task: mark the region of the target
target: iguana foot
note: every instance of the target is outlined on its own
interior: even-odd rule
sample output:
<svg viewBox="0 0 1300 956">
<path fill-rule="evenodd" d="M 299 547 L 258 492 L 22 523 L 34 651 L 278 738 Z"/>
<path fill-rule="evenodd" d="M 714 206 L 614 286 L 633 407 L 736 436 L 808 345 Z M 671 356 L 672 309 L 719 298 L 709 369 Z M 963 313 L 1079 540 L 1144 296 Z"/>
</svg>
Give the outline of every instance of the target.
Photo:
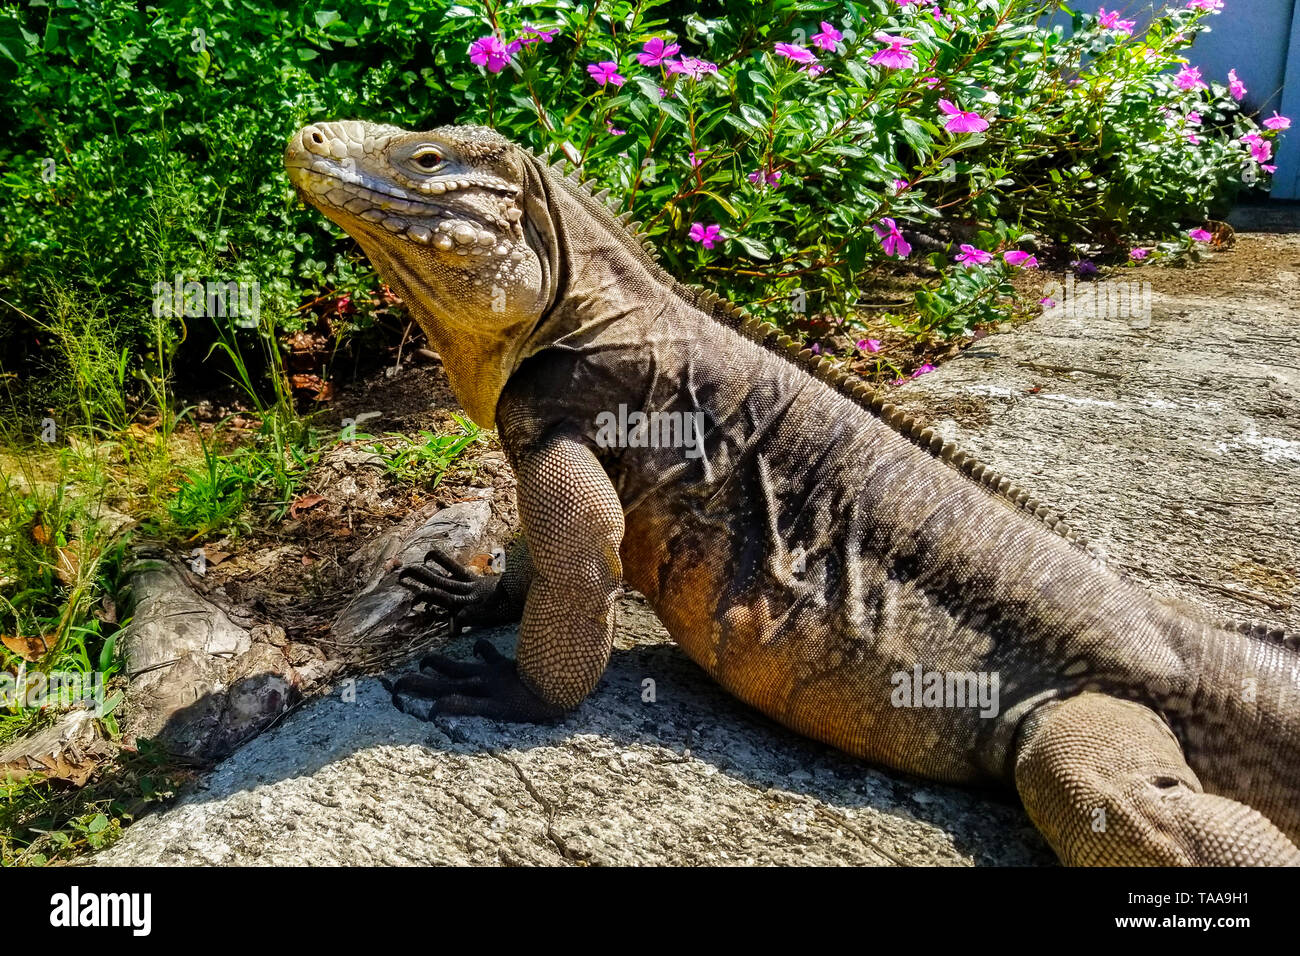
<svg viewBox="0 0 1300 956">
<path fill-rule="evenodd" d="M 426 620 L 442 615 L 451 615 L 453 633 L 458 633 L 465 625 L 488 626 L 517 620 L 521 609 L 509 594 L 502 593 L 502 577 L 481 575 L 472 571 L 441 550 L 435 548 L 426 553 L 421 564 L 406 567 L 399 573 L 398 582 L 414 593 L 416 611 Z"/>
<path fill-rule="evenodd" d="M 1075 697 L 1043 706 L 1026 720 L 1016 749 L 1015 782 L 1030 817 L 1066 865 L 1300 865 L 1300 850 L 1264 816 L 1247 805 L 1204 791 L 1169 727 L 1154 711 L 1137 703 L 1087 691 Z"/>
<path fill-rule="evenodd" d="M 421 673 L 404 675 L 395 682 L 384 681 L 397 708 L 422 720 L 429 720 L 439 714 L 482 716 L 504 721 L 531 722 L 546 720 L 561 715 L 562 709 L 548 703 L 526 686 L 519 676 L 515 661 L 501 654 L 488 641 L 481 639 L 474 646 L 474 652 L 482 662 L 464 662 L 435 653 L 421 659 Z"/>
<path fill-rule="evenodd" d="M 469 608 L 482 607 L 489 603 L 497 584 L 495 579 L 477 575 L 441 550 L 434 548 L 426 553 L 421 564 L 404 567 L 398 577 L 398 583 L 414 592 L 417 610 L 423 604 L 425 616 L 430 616 L 440 611 L 452 615 L 453 623 Z"/>
</svg>

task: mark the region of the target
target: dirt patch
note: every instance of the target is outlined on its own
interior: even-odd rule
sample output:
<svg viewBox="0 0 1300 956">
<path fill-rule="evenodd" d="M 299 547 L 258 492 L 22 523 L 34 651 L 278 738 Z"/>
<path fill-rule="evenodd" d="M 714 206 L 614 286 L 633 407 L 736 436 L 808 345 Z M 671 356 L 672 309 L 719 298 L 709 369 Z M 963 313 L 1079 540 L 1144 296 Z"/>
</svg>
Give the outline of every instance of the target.
<svg viewBox="0 0 1300 956">
<path fill-rule="evenodd" d="M 354 596 L 364 569 L 353 558 L 364 545 L 414 514 L 430 514 L 456 503 L 483 497 L 484 489 L 491 490 L 492 512 L 487 538 L 505 541 L 518 525 L 515 483 L 495 432 L 486 432 L 466 449 L 435 487 L 411 481 L 390 470 L 365 435 L 387 442 L 397 441 L 390 432 L 418 441 L 421 430 L 443 435 L 456 432 L 459 408 L 441 365 L 413 355 L 395 373 L 390 366 L 337 391 L 330 404 L 311 419 L 329 443 L 306 475 L 284 521 L 253 528 L 246 536 L 214 540 L 200 550 L 206 566 L 201 587 L 207 597 L 220 605 L 240 607 L 246 615 L 281 625 L 292 640 L 328 648 L 326 637 L 332 617 Z M 337 441 L 350 418 L 354 424 L 356 440 Z M 193 565 L 200 551 L 177 554 Z"/>
</svg>

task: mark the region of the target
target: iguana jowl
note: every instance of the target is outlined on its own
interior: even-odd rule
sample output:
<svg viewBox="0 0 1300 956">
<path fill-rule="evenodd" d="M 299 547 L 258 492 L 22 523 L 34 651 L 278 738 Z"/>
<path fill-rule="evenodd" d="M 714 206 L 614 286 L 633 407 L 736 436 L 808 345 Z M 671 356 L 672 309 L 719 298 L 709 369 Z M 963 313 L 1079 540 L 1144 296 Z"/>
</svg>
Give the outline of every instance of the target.
<svg viewBox="0 0 1300 956">
<path fill-rule="evenodd" d="M 293 136 L 285 158 L 300 194 L 357 239 L 384 279 L 401 295 L 441 356 L 459 401 L 476 423 L 497 428 L 515 471 L 524 536 L 498 583 L 478 578 L 440 556 L 405 572 L 433 601 L 477 622 L 522 617 L 515 662 L 480 645 L 481 665 L 432 657 L 394 686 L 396 704 L 421 717 L 443 712 L 539 721 L 578 705 L 594 688 L 609 659 L 622 580 L 643 593 L 675 641 L 730 692 L 797 731 L 879 763 L 944 782 L 1002 782 L 1017 789 L 1030 816 L 1065 862 L 1085 864 L 1300 863 L 1300 654 L 1285 635 L 1212 626 L 1106 570 L 1037 503 L 779 334 L 709 293 L 689 290 L 664 273 L 638 237 L 582 185 L 489 129 L 463 126 L 418 133 L 358 121 L 310 125 Z M 996 674 L 1000 706 L 992 717 L 973 706 L 898 706 L 898 674 Z M 598 440 L 601 417 L 622 407 L 648 414 L 703 415 L 704 431 L 694 456 L 668 442 Z"/>
</svg>

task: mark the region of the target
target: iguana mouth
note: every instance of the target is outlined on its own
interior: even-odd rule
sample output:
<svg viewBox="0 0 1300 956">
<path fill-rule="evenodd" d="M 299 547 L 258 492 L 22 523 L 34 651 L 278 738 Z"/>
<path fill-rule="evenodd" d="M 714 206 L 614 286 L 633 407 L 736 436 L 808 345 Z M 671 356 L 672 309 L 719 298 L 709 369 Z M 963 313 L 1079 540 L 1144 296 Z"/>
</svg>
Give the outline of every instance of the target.
<svg viewBox="0 0 1300 956">
<path fill-rule="evenodd" d="M 285 162 L 291 181 L 304 201 L 341 220 L 346 229 L 354 224 L 377 234 L 403 235 L 415 242 L 462 254 L 484 254 L 493 250 L 506 255 L 500 231 L 503 223 L 491 221 L 469 203 L 454 201 L 459 193 L 477 189 L 508 195 L 512 201 L 518 190 L 512 185 L 471 176 L 419 183 L 415 189 L 373 182 L 353 164 L 296 148 L 291 144 Z"/>
</svg>

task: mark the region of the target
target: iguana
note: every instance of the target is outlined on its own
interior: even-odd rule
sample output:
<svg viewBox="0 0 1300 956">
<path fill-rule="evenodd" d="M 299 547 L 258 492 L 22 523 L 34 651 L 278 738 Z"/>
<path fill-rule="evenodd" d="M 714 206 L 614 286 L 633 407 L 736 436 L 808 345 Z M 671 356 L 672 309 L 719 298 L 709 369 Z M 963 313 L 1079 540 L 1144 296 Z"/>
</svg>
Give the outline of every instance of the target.
<svg viewBox="0 0 1300 956">
<path fill-rule="evenodd" d="M 471 714 L 516 721 L 548 720 L 576 706 L 594 689 L 610 657 L 623 581 L 642 593 L 679 646 L 732 694 L 792 729 L 871 761 L 941 782 L 1011 785 L 1055 852 L 1067 864 L 1300 864 L 1300 652 L 1283 633 L 1216 626 L 1109 571 L 1053 515 L 1016 486 L 905 417 L 866 386 L 716 295 L 675 282 L 636 231 L 585 184 L 487 128 L 455 125 L 419 133 L 360 121 L 308 125 L 292 137 L 285 156 L 290 178 L 304 198 L 354 237 L 427 334 L 465 411 L 479 426 L 496 427 L 516 475 L 523 536 L 501 577 L 479 577 L 437 552 L 401 573 L 430 602 L 475 623 L 521 619 L 515 661 L 479 642 L 471 664 L 433 655 L 392 686 L 396 705 L 415 715 Z M 997 684 L 992 709 L 955 694 L 970 677 Z"/>
</svg>

